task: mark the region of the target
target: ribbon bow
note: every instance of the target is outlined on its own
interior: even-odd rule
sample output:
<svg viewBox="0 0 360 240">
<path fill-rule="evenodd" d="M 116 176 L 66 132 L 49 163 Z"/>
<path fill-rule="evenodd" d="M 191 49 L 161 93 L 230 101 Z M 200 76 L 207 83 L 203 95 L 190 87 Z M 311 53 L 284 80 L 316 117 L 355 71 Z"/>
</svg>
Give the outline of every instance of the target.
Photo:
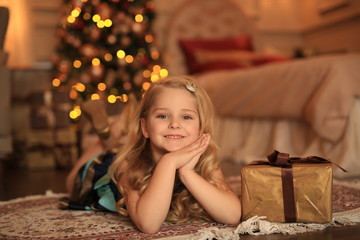
<svg viewBox="0 0 360 240">
<path fill-rule="evenodd" d="M 310 156 L 302 158 L 300 157 L 289 157 L 289 153 L 282 153 L 276 150 L 274 150 L 274 152 L 267 156 L 269 162 L 271 166 L 288 167 L 292 167 L 290 166 L 294 163 L 329 163 L 333 164 L 342 170 L 342 171 L 347 172 L 347 170 L 346 170 L 337 164 L 327 159 L 321 157 L 315 156 Z"/>
</svg>

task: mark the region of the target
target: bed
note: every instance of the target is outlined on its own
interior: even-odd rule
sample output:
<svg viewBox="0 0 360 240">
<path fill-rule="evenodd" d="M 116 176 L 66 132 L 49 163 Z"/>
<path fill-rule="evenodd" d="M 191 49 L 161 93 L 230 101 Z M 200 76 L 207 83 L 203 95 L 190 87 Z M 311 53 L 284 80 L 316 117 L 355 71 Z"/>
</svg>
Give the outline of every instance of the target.
<svg viewBox="0 0 360 240">
<path fill-rule="evenodd" d="M 246 16 L 237 1 L 225 0 L 189 0 L 184 2 L 172 16 L 167 29 L 164 52 L 166 67 L 171 75 L 193 74 L 208 92 L 213 102 L 219 117 L 216 138 L 220 148 L 219 156 L 223 160 L 241 164 L 264 158 L 275 149 L 288 153 L 292 156 L 304 156 L 315 155 L 325 157 L 340 165 L 350 172 L 345 174 L 335 169 L 336 177 L 360 175 L 360 54 L 327 55 L 300 59 L 293 59 L 279 54 L 259 53 L 262 43 L 251 18 Z"/>
</svg>

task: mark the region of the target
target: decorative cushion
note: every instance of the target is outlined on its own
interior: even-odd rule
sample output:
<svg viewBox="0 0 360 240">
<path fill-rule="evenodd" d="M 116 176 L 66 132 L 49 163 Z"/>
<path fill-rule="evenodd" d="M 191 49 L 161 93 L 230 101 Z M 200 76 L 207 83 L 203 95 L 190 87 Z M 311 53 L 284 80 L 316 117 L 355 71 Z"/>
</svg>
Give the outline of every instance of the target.
<svg viewBox="0 0 360 240">
<path fill-rule="evenodd" d="M 210 50 L 214 51 L 233 50 L 243 50 L 252 51 L 253 49 L 251 37 L 248 34 L 243 36 L 235 37 L 230 38 L 216 39 L 207 40 L 209 39 L 183 39 L 179 40 L 180 46 L 184 53 L 189 73 L 192 74 L 200 72 L 202 67 L 201 64 L 197 61 L 196 54 L 197 50 Z M 222 63 L 218 66 L 223 66 L 227 64 Z"/>
<path fill-rule="evenodd" d="M 204 72 L 218 70 L 240 68 L 246 68 L 253 67 L 269 63 L 276 62 L 281 62 L 290 60 L 286 57 L 278 54 L 266 54 L 256 53 L 251 51 L 235 50 L 218 50 L 216 51 L 212 50 L 200 49 L 195 51 L 194 55 L 197 63 L 198 63 L 198 72 Z"/>
</svg>

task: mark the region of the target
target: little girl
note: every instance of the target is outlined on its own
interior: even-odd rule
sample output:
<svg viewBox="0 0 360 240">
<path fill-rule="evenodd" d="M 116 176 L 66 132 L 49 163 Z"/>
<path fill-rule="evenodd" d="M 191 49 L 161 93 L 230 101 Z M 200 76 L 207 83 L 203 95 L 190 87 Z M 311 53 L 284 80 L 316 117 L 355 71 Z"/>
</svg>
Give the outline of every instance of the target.
<svg viewBox="0 0 360 240">
<path fill-rule="evenodd" d="M 135 225 L 142 231 L 146 233 L 154 233 L 159 231 L 164 221 L 175 222 L 181 222 L 196 220 L 216 221 L 227 224 L 237 224 L 241 216 L 241 207 L 239 199 L 230 189 L 226 183 L 217 158 L 217 147 L 213 139 L 215 115 L 211 101 L 207 94 L 193 79 L 186 76 L 178 76 L 164 79 L 152 84 L 139 103 L 129 126 L 125 144 L 116 156 L 111 151 L 96 156 L 85 164 L 76 176 L 70 200 L 62 201 L 63 208 L 88 209 L 102 209 L 116 211 L 123 215 L 130 217 Z M 110 172 L 106 171 L 111 163 Z M 97 152 L 95 146 L 91 152 Z"/>
<path fill-rule="evenodd" d="M 143 97 L 136 112 L 127 137 L 127 141 L 112 165 L 112 173 L 122 197 L 118 202 L 118 211 L 124 215 L 129 215 L 136 226 L 143 232 L 152 233 L 159 231 L 164 221 L 177 222 L 182 222 L 193 219 L 198 220 L 213 220 L 227 224 L 238 224 L 241 214 L 241 207 L 239 199 L 230 189 L 226 183 L 216 157 L 217 148 L 213 139 L 215 115 L 211 101 L 205 91 L 191 78 L 184 76 L 178 76 L 159 81 L 153 84 Z"/>
</svg>

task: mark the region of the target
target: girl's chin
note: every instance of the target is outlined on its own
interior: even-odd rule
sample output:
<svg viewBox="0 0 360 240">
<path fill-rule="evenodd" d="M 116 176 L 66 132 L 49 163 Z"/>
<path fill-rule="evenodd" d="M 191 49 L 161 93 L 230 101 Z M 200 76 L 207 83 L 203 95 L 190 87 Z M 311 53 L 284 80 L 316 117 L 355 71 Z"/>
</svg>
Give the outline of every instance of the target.
<svg viewBox="0 0 360 240">
<path fill-rule="evenodd" d="M 168 152 L 173 152 L 178 150 L 182 148 L 183 147 L 170 147 L 172 148 L 168 148 L 167 147 L 166 152 L 170 153 Z"/>
</svg>

